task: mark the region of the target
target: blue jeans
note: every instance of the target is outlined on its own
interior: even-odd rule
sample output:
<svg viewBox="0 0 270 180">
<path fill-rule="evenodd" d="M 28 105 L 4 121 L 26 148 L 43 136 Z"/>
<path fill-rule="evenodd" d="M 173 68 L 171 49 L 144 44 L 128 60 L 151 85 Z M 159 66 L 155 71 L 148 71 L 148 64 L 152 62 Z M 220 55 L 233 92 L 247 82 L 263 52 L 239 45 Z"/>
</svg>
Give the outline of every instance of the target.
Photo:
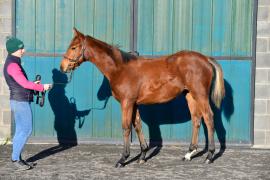
<svg viewBox="0 0 270 180">
<path fill-rule="evenodd" d="M 32 130 L 32 114 L 31 107 L 29 102 L 22 102 L 14 100 L 11 100 L 10 102 L 12 114 L 15 121 L 15 133 L 13 139 L 13 140 L 12 161 L 20 160 L 20 157 L 24 147 L 28 139 L 31 134 Z"/>
</svg>

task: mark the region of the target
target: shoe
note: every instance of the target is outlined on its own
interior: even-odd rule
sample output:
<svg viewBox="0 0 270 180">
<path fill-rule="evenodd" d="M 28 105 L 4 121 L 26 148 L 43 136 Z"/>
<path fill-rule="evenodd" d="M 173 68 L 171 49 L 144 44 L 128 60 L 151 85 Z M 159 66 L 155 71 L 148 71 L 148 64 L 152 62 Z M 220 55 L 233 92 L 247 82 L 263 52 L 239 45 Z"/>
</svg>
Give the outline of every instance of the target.
<svg viewBox="0 0 270 180">
<path fill-rule="evenodd" d="M 25 160 L 21 159 L 20 161 L 24 164 L 32 167 L 32 168 L 36 166 L 38 164 L 34 162 L 29 162 Z"/>
<path fill-rule="evenodd" d="M 17 169 L 15 170 L 21 171 L 23 171 L 28 170 L 33 168 L 29 165 L 24 164 L 23 161 L 12 161 L 13 166 Z"/>
</svg>

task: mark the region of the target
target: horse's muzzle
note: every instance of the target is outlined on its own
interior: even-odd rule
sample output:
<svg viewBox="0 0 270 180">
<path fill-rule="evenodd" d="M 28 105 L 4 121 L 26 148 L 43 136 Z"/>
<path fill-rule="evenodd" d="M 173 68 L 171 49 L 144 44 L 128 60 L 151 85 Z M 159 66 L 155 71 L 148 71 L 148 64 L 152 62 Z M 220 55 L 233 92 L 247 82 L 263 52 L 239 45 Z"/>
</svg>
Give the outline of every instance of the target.
<svg viewBox="0 0 270 180">
<path fill-rule="evenodd" d="M 60 67 L 61 72 L 65 73 L 69 73 L 74 67 L 75 66 L 71 63 L 70 63 L 64 59 L 65 60 L 62 60 Z"/>
</svg>

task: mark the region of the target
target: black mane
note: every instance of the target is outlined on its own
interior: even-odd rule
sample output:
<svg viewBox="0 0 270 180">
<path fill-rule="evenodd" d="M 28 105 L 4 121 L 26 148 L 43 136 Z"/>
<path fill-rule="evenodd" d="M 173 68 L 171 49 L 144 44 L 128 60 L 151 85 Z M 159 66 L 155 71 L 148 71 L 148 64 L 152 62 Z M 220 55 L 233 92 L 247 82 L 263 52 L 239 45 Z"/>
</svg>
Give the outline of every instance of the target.
<svg viewBox="0 0 270 180">
<path fill-rule="evenodd" d="M 127 63 L 132 60 L 137 60 L 138 56 L 138 53 L 135 54 L 134 52 L 125 52 L 119 49 L 120 53 L 121 53 L 122 59 L 124 63 Z"/>
</svg>

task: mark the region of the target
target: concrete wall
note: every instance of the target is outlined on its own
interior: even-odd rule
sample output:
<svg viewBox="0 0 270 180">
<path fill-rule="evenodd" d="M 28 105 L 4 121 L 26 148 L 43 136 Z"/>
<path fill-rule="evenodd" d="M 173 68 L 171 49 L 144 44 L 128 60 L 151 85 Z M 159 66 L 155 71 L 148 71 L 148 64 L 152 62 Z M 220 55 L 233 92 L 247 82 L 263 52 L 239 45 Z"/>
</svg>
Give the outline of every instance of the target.
<svg viewBox="0 0 270 180">
<path fill-rule="evenodd" d="M 11 115 L 9 103 L 9 92 L 3 76 L 3 66 L 5 59 L 7 55 L 5 48 L 6 35 L 7 36 L 12 34 L 12 0 L 0 0 L 0 144 L 7 140 L 7 138 L 10 138 L 11 130 Z"/>
<path fill-rule="evenodd" d="M 256 71 L 255 94 L 255 103 L 254 126 L 254 145 L 258 147 L 270 147 L 270 0 L 259 0 L 257 30 L 257 42 Z M 9 95 L 8 89 L 3 77 L 2 70 L 3 64 L 7 55 L 5 49 L 5 40 L 6 36 L 11 35 L 12 31 L 12 0 L 0 0 L 0 143 L 9 138 L 11 133 L 11 113 L 9 107 Z"/>
<path fill-rule="evenodd" d="M 256 60 L 256 71 L 255 92 L 255 104 L 254 127 L 254 145 L 258 147 L 261 146 L 270 147 L 270 0 L 258 0 L 258 7 L 257 30 L 257 37 Z"/>
</svg>

